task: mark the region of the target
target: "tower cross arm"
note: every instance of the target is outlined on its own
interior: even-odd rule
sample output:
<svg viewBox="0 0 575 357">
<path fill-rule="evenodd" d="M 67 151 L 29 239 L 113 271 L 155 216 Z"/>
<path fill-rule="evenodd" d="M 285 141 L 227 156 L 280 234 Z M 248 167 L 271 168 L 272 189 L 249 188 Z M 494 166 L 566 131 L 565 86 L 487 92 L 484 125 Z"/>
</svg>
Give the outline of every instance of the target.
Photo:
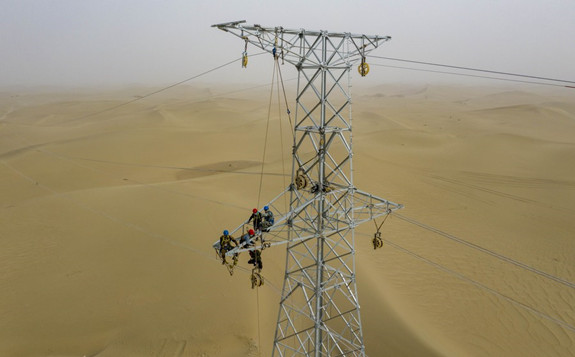
<svg viewBox="0 0 575 357">
<path fill-rule="evenodd" d="M 240 238 L 245 235 L 249 222 L 245 221 L 230 232 L 242 243 L 225 253 L 230 256 L 243 252 L 290 243 L 293 244 L 314 238 L 316 234 L 314 229 L 306 223 L 306 217 L 310 216 L 315 208 L 314 204 L 322 198 L 320 194 L 302 200 L 299 205 L 286 212 L 281 209 L 283 200 L 289 197 L 291 190 L 291 185 L 267 204 L 274 212 L 275 223 L 264 232 L 256 231 L 254 236 L 249 238 L 252 242 Z M 337 203 L 333 204 L 330 213 L 339 224 L 325 229 L 324 235 L 329 236 L 346 230 L 351 226 L 356 227 L 361 224 L 392 213 L 397 210 L 402 209 L 404 205 L 387 200 L 357 189 L 353 189 L 353 207 L 347 207 L 343 202 L 342 197 L 350 197 L 351 191 L 344 189 L 327 193 L 328 198 Z M 216 251 L 220 250 L 220 240 L 214 242 L 212 246 Z M 291 235 L 287 234 L 291 229 Z"/>
<path fill-rule="evenodd" d="M 354 213 L 355 223 L 357 225 L 391 213 L 404 207 L 403 205 L 381 198 L 360 190 L 356 190 L 354 196 L 355 205 L 353 209 Z"/>
<path fill-rule="evenodd" d="M 390 36 L 355 34 L 344 32 L 335 32 L 299 29 L 286 29 L 280 26 L 274 27 L 264 27 L 258 24 L 249 26 L 245 24 L 245 20 L 236 21 L 211 25 L 221 30 L 230 33 L 259 48 L 273 54 L 294 65 L 299 66 L 305 62 L 315 65 L 322 65 L 321 56 L 317 53 L 322 50 L 325 43 L 320 39 L 329 38 L 327 51 L 333 54 L 339 53 L 339 56 L 330 55 L 336 64 L 352 62 L 366 56 L 370 51 L 378 47 L 380 43 L 391 40 Z"/>
<path fill-rule="evenodd" d="M 223 23 L 217 24 L 212 25 L 211 27 L 216 27 L 221 28 L 229 26 L 236 26 L 238 25 L 247 22 L 244 20 L 238 20 L 240 21 L 235 21 Z"/>
</svg>

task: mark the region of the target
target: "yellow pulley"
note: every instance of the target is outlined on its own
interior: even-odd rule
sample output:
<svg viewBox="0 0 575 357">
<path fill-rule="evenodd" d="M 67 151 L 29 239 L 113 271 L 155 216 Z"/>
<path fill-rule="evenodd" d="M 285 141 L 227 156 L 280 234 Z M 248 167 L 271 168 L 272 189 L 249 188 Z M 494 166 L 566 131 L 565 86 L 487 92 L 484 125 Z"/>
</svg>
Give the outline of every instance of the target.
<svg viewBox="0 0 575 357">
<path fill-rule="evenodd" d="M 248 59 L 247 47 L 248 45 L 248 38 L 245 36 L 243 36 L 243 31 L 242 33 L 242 37 L 245 41 L 245 45 L 243 54 L 242 55 L 242 68 L 246 68 L 247 67 Z"/>
<path fill-rule="evenodd" d="M 369 65 L 365 62 L 362 61 L 360 65 L 358 67 L 358 71 L 362 77 L 366 76 L 369 72 Z"/>
</svg>

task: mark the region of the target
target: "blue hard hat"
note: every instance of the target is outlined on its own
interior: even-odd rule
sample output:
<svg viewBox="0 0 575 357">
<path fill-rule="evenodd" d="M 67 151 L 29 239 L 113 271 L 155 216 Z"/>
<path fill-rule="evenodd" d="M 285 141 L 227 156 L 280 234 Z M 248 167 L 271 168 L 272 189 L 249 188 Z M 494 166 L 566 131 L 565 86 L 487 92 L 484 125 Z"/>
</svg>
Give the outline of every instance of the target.
<svg viewBox="0 0 575 357">
<path fill-rule="evenodd" d="M 264 206 L 264 210 L 269 210 L 269 207 L 268 206 Z"/>
<path fill-rule="evenodd" d="M 228 235 L 229 233 L 229 231 L 228 230 L 224 230 L 223 233 L 224 235 Z"/>
</svg>

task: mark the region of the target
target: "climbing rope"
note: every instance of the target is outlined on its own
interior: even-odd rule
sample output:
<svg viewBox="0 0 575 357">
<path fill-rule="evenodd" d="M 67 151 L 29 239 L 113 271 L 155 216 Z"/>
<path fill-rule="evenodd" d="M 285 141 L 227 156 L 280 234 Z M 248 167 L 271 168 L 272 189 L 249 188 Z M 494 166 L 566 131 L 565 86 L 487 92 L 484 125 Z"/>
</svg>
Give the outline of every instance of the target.
<svg viewBox="0 0 575 357">
<path fill-rule="evenodd" d="M 282 60 L 282 65 L 284 65 L 285 64 L 284 59 L 284 35 L 283 28 L 281 28 L 281 51 L 280 55 Z M 283 83 L 282 84 L 283 86 Z"/>
<path fill-rule="evenodd" d="M 280 79 L 277 82 L 277 92 L 278 112 L 280 135 L 280 149 L 281 153 L 282 169 L 283 187 L 286 187 L 286 162 L 284 150 L 284 144 L 283 123 L 281 102 L 280 89 L 280 85 L 283 92 L 283 97 L 290 126 L 290 132 L 294 141 L 295 139 L 295 133 L 293 129 L 292 124 L 290 112 L 282 76 L 280 67 L 277 63 L 279 58 L 276 58 L 277 77 Z M 284 209 L 287 213 L 288 207 L 288 197 L 284 195 Z"/>
<path fill-rule="evenodd" d="M 286 107 L 286 112 L 288 116 L 288 120 L 290 124 L 290 130 L 295 141 L 295 133 L 294 128 L 291 117 L 291 112 L 289 108 L 289 104 L 287 98 L 284 82 L 280 66 L 278 66 L 278 70 L 279 78 L 282 88 L 283 95 L 285 107 Z"/>
<path fill-rule="evenodd" d="M 274 60 L 274 69 L 272 75 L 272 82 L 269 100 L 266 127 L 264 139 L 263 153 L 262 158 L 262 163 L 260 175 L 259 187 L 258 192 L 257 207 L 260 207 L 261 194 L 263 183 L 264 170 L 266 153 L 267 145 L 269 130 L 269 126 L 271 114 L 271 110 L 273 94 L 273 90 L 275 81 L 275 75 L 277 62 Z"/>
<path fill-rule="evenodd" d="M 279 105 L 279 85 L 280 81 L 284 90 L 284 98 L 286 98 L 285 89 L 281 75 L 281 70 L 279 69 L 277 51 L 277 28 L 276 30 L 276 36 L 272 53 L 274 58 L 274 69 L 272 75 L 271 87 L 268 106 L 268 110 L 264 140 L 264 144 L 262 160 L 262 165 L 258 192 L 257 207 L 260 207 L 266 154 L 272 103 L 274 84 L 276 80 L 276 72 L 278 77 L 280 79 L 277 84 L 278 88 L 278 105 L 280 124 L 280 135 L 282 158 L 282 166 L 283 174 L 285 175 L 284 159 L 283 152 L 283 133 L 281 123 L 281 108 Z M 258 288 L 264 285 L 264 279 L 261 273 L 261 252 L 270 245 L 265 243 L 262 233 L 260 233 L 260 237 L 261 251 L 255 250 L 253 252 L 254 267 L 251 272 L 250 280 L 252 289 Z M 256 289 L 257 303 L 258 338 L 258 346 L 261 346 L 260 308 L 259 303 L 259 289 Z M 283 48 L 282 50 L 282 60 L 283 58 Z M 289 109 L 287 109 L 288 115 L 289 117 Z M 287 106 L 287 98 L 286 101 L 286 108 Z M 291 124 L 291 117 L 290 119 L 290 126 Z"/>
<path fill-rule="evenodd" d="M 259 293 L 259 289 L 256 289 L 256 298 L 257 312 L 258 332 L 258 349 L 261 348 L 261 336 L 260 317 L 260 308 Z M 257 280 L 256 282 L 254 282 L 253 275 L 254 273 L 252 269 L 252 289 L 254 289 L 254 284 L 257 284 Z M 263 278 L 259 281 L 262 283 L 258 287 L 262 285 L 263 285 Z"/>
<path fill-rule="evenodd" d="M 277 27 L 275 30 L 275 36 L 274 45 L 272 50 L 272 54 L 274 58 L 274 60 L 277 60 L 277 45 L 278 41 L 277 32 Z"/>
</svg>

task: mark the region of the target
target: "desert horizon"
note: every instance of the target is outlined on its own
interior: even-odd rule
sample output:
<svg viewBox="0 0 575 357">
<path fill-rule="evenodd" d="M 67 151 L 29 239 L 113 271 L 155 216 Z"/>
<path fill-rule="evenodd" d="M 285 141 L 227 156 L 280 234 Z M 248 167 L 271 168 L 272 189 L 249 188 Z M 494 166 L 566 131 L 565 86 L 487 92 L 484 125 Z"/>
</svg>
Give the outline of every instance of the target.
<svg viewBox="0 0 575 357">
<path fill-rule="evenodd" d="M 232 277 L 221 264 L 211 246 L 224 229 L 234 228 L 249 217 L 252 208 L 272 199 L 291 182 L 291 133 L 287 116 L 278 114 L 276 97 L 271 97 L 275 109 L 269 113 L 270 87 L 261 84 L 229 85 L 204 82 L 181 86 L 141 99 L 157 88 L 136 86 L 105 88 L 6 88 L 0 90 L 0 341 L 0 356 L 271 356 L 285 265 L 285 245 L 263 251 L 265 284 L 257 290 L 250 289 L 248 255 L 243 253 Z M 357 227 L 355 239 L 357 280 L 366 353 L 371 356 L 575 356 L 575 100 L 571 89 L 526 85 L 471 85 L 396 83 L 366 86 L 354 81 L 353 96 L 354 186 L 406 206 L 389 217 L 382 228 L 384 247 L 374 251 L 371 242 L 375 227 L 370 222 Z M 264 135 L 270 114 L 270 136 L 263 161 Z M 295 102 L 293 90 L 288 90 L 288 101 Z M 260 176 L 262 180 L 261 199 L 258 203 Z"/>
</svg>

